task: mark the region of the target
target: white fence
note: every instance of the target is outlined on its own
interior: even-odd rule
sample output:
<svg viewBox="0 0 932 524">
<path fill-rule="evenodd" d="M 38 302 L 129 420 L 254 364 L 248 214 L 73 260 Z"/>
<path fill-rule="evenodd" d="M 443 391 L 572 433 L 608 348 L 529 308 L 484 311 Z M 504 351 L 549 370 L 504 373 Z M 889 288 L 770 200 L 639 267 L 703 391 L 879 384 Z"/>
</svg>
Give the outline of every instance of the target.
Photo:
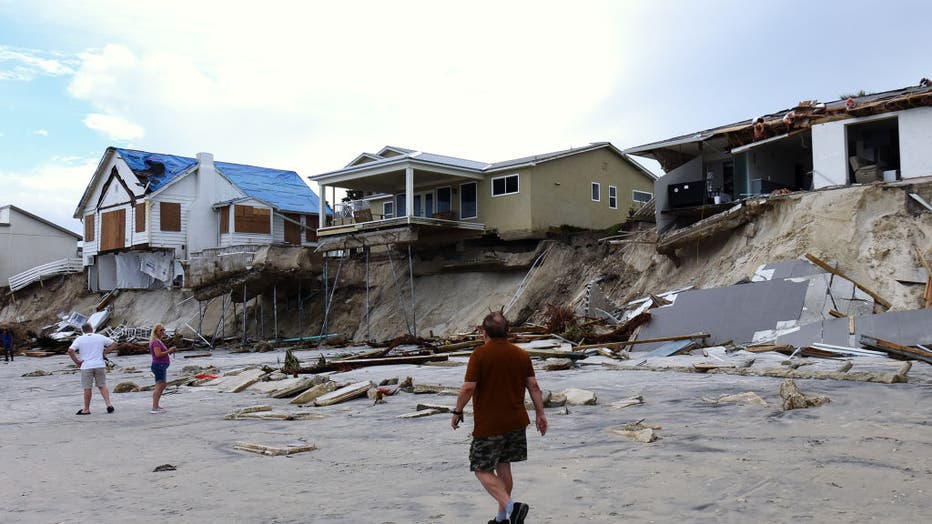
<svg viewBox="0 0 932 524">
<path fill-rule="evenodd" d="M 13 275 L 9 279 L 9 283 L 11 292 L 15 292 L 47 277 L 62 274 L 75 273 L 83 271 L 82 258 L 67 258 L 37 266 L 26 271 Z"/>
</svg>

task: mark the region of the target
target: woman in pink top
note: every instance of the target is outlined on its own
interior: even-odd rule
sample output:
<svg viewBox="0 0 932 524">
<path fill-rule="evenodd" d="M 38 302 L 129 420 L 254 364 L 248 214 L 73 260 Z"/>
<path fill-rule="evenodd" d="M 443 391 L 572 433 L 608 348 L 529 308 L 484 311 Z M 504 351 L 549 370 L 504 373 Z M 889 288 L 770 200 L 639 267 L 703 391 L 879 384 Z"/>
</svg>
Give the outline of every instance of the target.
<svg viewBox="0 0 932 524">
<path fill-rule="evenodd" d="M 165 334 L 165 328 L 161 323 L 157 323 L 154 327 L 151 333 L 149 347 L 152 358 L 151 370 L 155 376 L 155 387 L 153 391 L 151 414 L 155 414 L 164 413 L 165 411 L 159 404 L 160 398 L 167 384 L 167 370 L 170 364 L 170 359 L 169 354 L 177 352 L 175 347 L 167 348 L 162 339 Z"/>
</svg>

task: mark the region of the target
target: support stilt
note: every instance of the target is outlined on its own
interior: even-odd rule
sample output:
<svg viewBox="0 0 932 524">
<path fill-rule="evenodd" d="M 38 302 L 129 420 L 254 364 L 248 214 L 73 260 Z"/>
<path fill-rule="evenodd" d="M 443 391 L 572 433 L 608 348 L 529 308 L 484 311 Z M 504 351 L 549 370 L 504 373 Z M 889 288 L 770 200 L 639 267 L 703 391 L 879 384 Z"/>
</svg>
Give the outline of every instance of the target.
<svg viewBox="0 0 932 524">
<path fill-rule="evenodd" d="M 366 304 L 366 341 L 370 340 L 370 299 L 369 276 L 369 264 L 370 246 L 364 247 L 365 253 L 365 268 Z"/>
<path fill-rule="evenodd" d="M 274 338 L 277 339 L 279 338 L 278 322 L 277 313 L 277 283 L 273 287 L 273 311 L 274 333 Z"/>
<path fill-rule="evenodd" d="M 412 334 L 411 326 L 408 320 L 407 310 L 403 296 L 403 288 L 399 285 L 397 274 L 391 253 L 394 246 L 389 245 L 387 251 L 393 278 L 393 283 L 396 289 L 399 303 L 408 334 Z"/>
<path fill-rule="evenodd" d="M 247 288 L 244 282 L 243 289 L 242 316 L 242 348 L 246 348 L 247 342 L 247 309 L 246 304 Z"/>
<path fill-rule="evenodd" d="M 408 249 L 409 281 L 410 294 L 411 300 L 412 331 L 413 336 L 417 337 L 416 317 L 415 294 L 414 292 L 413 275 L 412 248 L 410 242 L 407 247 Z"/>
</svg>

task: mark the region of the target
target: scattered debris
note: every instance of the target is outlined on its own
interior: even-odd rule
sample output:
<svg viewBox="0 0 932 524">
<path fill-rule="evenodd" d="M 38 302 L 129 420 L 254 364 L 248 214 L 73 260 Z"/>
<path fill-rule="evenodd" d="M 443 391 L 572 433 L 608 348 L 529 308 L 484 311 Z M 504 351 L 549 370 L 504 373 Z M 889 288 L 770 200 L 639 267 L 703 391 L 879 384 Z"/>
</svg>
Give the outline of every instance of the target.
<svg viewBox="0 0 932 524">
<path fill-rule="evenodd" d="M 630 406 L 642 404 L 644 403 L 643 396 L 639 395 L 634 397 L 613 402 L 610 405 L 611 409 L 615 410 L 625 408 Z"/>
<path fill-rule="evenodd" d="M 590 391 L 576 388 L 569 388 L 553 395 L 553 402 L 560 404 L 573 405 L 597 405 L 597 398 L 596 394 Z"/>
<path fill-rule="evenodd" d="M 704 396 L 702 400 L 712 403 L 745 403 L 756 404 L 765 407 L 769 407 L 768 403 L 754 392 L 747 392 L 743 393 L 730 395 L 723 395 L 716 399 L 710 399 Z"/>
<path fill-rule="evenodd" d="M 20 376 L 25 377 L 35 377 L 48 376 L 52 375 L 52 373 L 41 370 L 34 370 L 36 371 L 29 372 L 22 375 Z"/>
<path fill-rule="evenodd" d="M 175 471 L 177 470 L 176 466 L 169 464 L 158 465 L 153 471 L 154 472 Z"/>
<path fill-rule="evenodd" d="M 337 383 L 332 381 L 328 380 L 327 381 L 312 387 L 292 399 L 290 403 L 300 405 L 313 403 L 316 399 L 337 389 Z"/>
<path fill-rule="evenodd" d="M 117 393 L 140 392 L 140 386 L 134 382 L 129 381 L 125 381 L 117 384 L 113 389 L 113 393 Z"/>
<path fill-rule="evenodd" d="M 663 428 L 659 425 L 645 424 L 643 419 L 634 423 L 627 424 L 622 428 L 610 428 L 606 430 L 607 432 L 620 435 L 641 443 L 648 443 L 656 441 L 659 437 L 654 432 Z"/>
<path fill-rule="evenodd" d="M 314 400 L 315 406 L 328 406 L 357 398 L 366 395 L 367 391 L 372 387 L 372 381 L 365 381 L 352 384 L 323 395 Z"/>
<path fill-rule="evenodd" d="M 800 391 L 793 380 L 787 379 L 781 384 L 780 391 L 780 395 L 783 399 L 783 410 L 799 409 L 820 406 L 831 401 L 828 396 L 807 397 Z"/>
<path fill-rule="evenodd" d="M 277 447 L 254 443 L 244 442 L 237 442 L 233 444 L 233 449 L 241 450 L 268 456 L 290 455 L 298 453 L 312 451 L 318 448 L 314 445 Z"/>
</svg>

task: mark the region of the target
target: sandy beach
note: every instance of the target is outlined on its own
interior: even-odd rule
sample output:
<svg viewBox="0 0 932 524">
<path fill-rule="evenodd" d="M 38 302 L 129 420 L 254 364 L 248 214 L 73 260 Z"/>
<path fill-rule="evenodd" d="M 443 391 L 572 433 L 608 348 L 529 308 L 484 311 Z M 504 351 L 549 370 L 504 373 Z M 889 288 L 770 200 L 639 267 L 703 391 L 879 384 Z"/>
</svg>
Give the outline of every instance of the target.
<svg viewBox="0 0 932 524">
<path fill-rule="evenodd" d="M 0 462 L 3 466 L 1 521 L 6 523 L 159 522 L 481 523 L 492 517 L 495 505 L 468 470 L 469 416 L 465 427 L 453 432 L 447 415 L 398 420 L 420 403 L 454 404 L 454 396 L 399 394 L 378 405 L 365 398 L 327 407 L 300 407 L 253 392 L 223 393 L 212 387 L 170 387 L 163 399 L 167 414 L 149 415 L 150 392 L 112 394 L 115 413 L 108 415 L 95 388 L 91 416 L 74 416 L 81 403 L 80 381 L 65 355 L 41 359 L 24 357 L 0 365 Z M 531 505 L 527 523 L 598 522 L 920 522 L 932 507 L 929 498 L 932 482 L 932 366 L 914 364 L 908 384 L 887 385 L 833 380 L 797 380 L 806 395 L 827 395 L 832 401 L 821 407 L 783 412 L 779 398 L 780 378 L 616 370 L 605 367 L 603 357 L 589 357 L 577 369 L 538 373 L 542 387 L 555 392 L 573 386 L 597 393 L 598 405 L 548 409 L 551 430 L 544 438 L 529 430 L 529 462 L 515 465 L 515 498 Z M 332 376 L 339 382 L 413 376 L 415 384 L 460 385 L 464 366 L 398 366 L 365 368 Z M 282 353 L 242 354 L 216 350 L 210 358 L 174 359 L 168 380 L 180 377 L 181 367 L 215 365 L 223 372 L 249 365 L 281 366 Z M 281 410 L 324 415 L 320 420 L 224 420 L 224 415 L 241 408 L 266 404 Z M 124 380 L 150 385 L 149 356 L 113 357 L 120 368 L 107 375 L 110 388 Z M 231 449 L 237 440 L 277 446 L 315 444 L 319 449 L 289 456 L 264 456 Z M 640 420 L 661 426 L 656 442 L 643 444 L 606 431 Z M 708 402 L 722 395 L 755 391 L 769 406 Z M 610 403 L 641 394 L 645 404 L 614 410 Z M 318 351 L 296 353 L 304 363 L 317 358 Z M 37 369 L 53 373 L 49 376 L 21 377 Z M 175 471 L 152 471 L 163 463 L 177 467 Z M 834 361 L 809 367 L 838 367 Z"/>
</svg>

